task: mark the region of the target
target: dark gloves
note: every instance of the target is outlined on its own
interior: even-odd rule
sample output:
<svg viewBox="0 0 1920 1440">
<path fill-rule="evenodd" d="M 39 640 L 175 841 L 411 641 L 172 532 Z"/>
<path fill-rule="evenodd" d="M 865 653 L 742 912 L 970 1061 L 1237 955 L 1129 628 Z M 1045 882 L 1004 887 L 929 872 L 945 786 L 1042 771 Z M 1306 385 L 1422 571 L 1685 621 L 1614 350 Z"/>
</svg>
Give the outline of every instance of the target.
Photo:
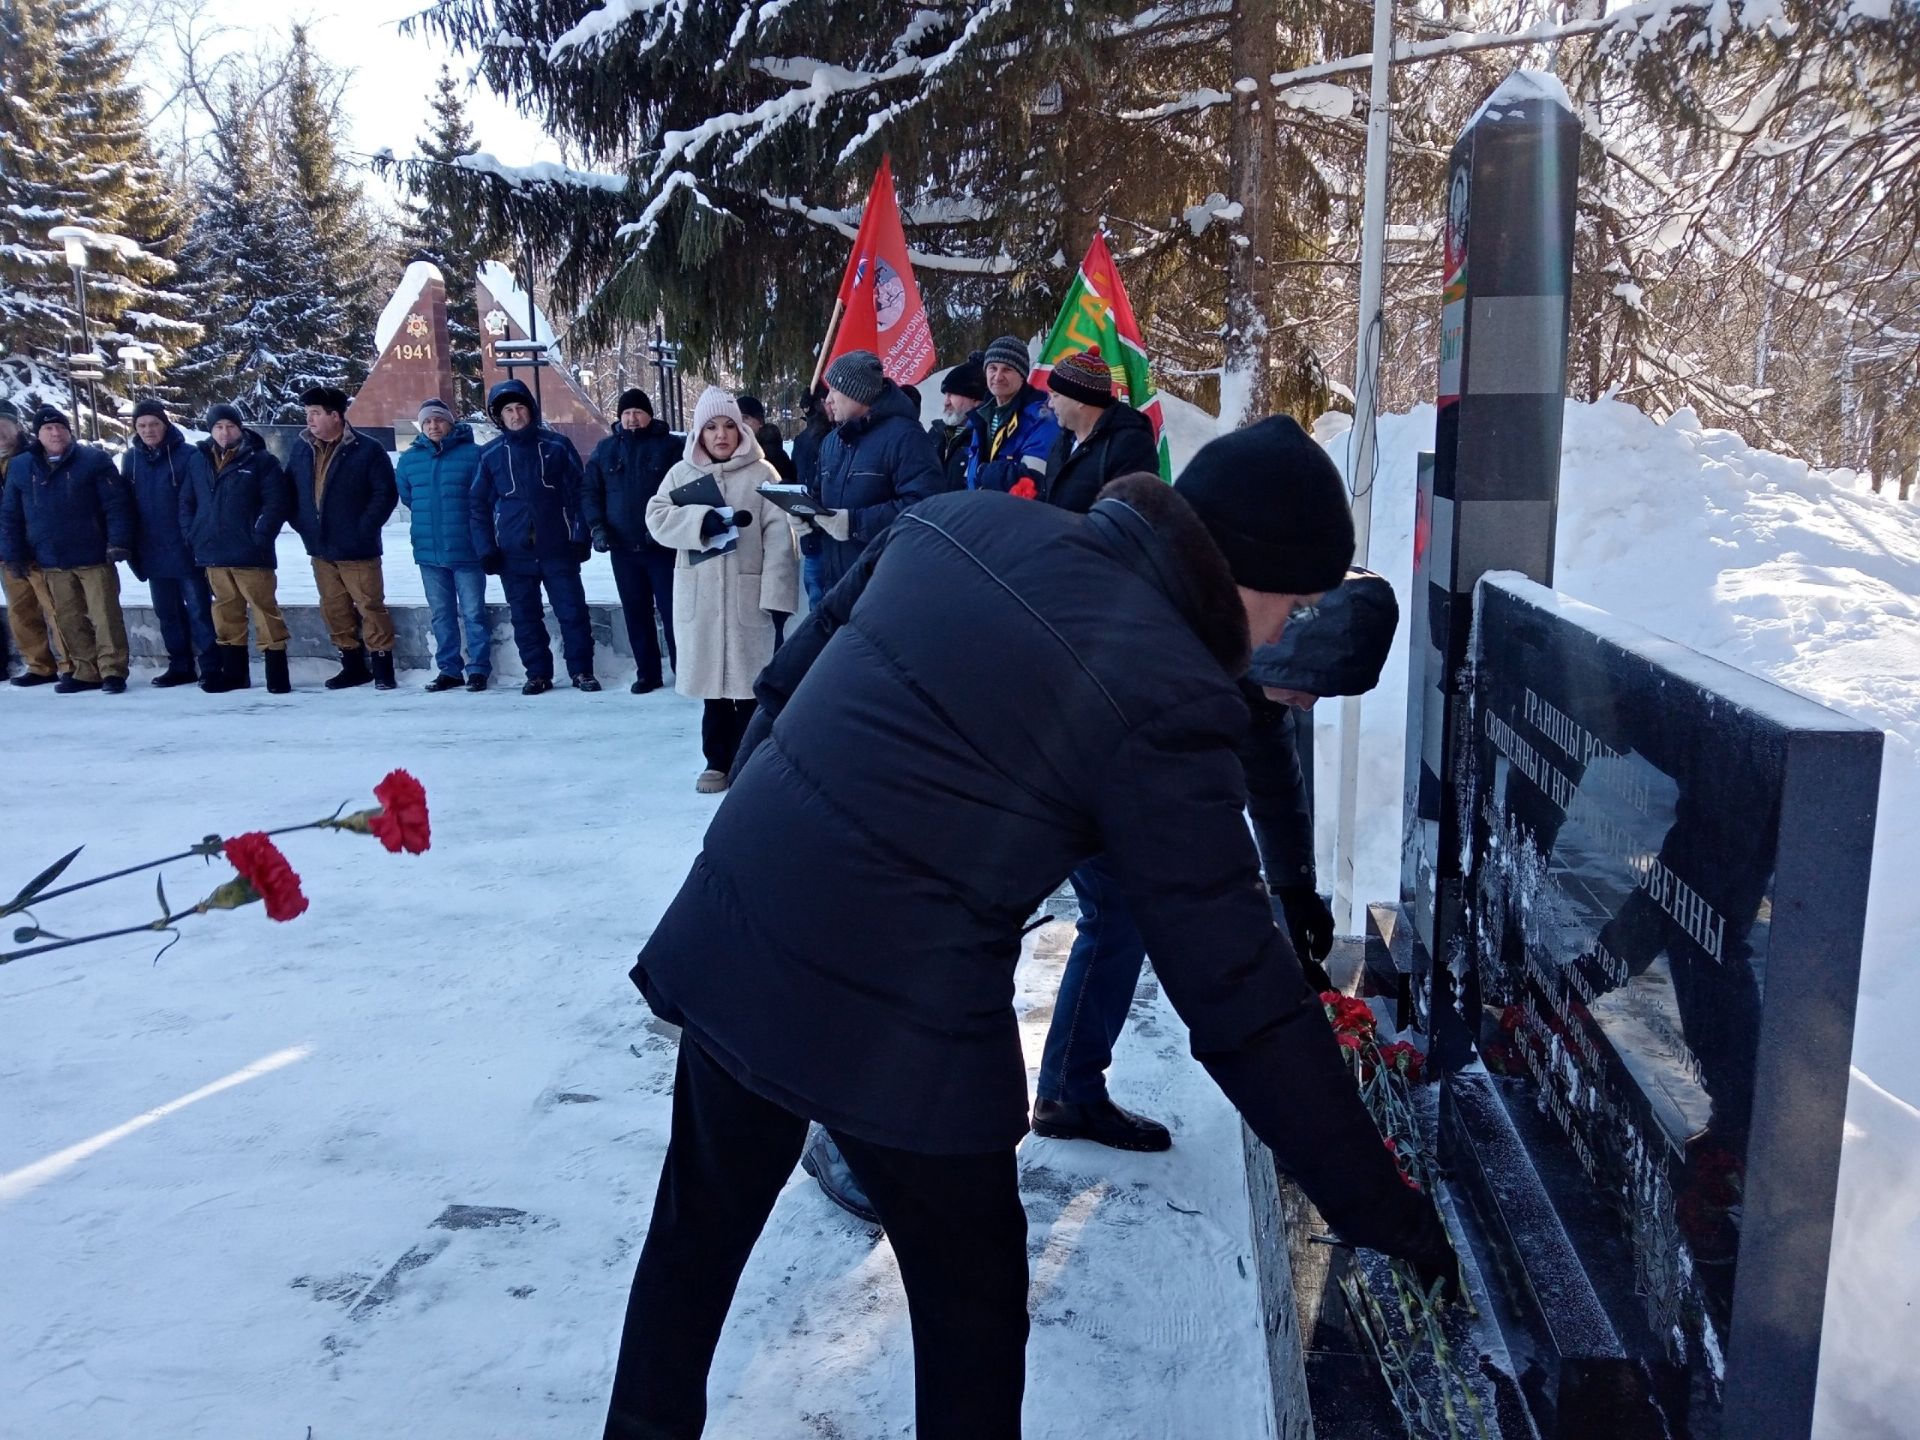
<svg viewBox="0 0 1920 1440">
<path fill-rule="evenodd" d="M 591 544 L 594 551 L 605 553 L 609 551 L 611 547 L 607 533 L 603 527 L 593 527 L 591 534 Z"/>
<path fill-rule="evenodd" d="M 589 541 L 570 542 L 569 552 L 574 563 L 584 565 L 590 558 L 592 551 L 592 547 Z"/>
<path fill-rule="evenodd" d="M 489 551 L 481 557 L 481 565 L 485 574 L 492 576 L 504 574 L 504 558 L 500 551 Z"/>
<path fill-rule="evenodd" d="M 1309 959 L 1322 960 L 1330 953 L 1334 936 L 1334 922 L 1329 906 L 1310 884 L 1277 887 L 1272 893 L 1280 903 L 1295 951 L 1303 961 Z"/>
<path fill-rule="evenodd" d="M 109 545 L 106 550 L 106 558 L 109 563 L 117 563 L 132 559 L 130 550 L 124 547 Z"/>
</svg>

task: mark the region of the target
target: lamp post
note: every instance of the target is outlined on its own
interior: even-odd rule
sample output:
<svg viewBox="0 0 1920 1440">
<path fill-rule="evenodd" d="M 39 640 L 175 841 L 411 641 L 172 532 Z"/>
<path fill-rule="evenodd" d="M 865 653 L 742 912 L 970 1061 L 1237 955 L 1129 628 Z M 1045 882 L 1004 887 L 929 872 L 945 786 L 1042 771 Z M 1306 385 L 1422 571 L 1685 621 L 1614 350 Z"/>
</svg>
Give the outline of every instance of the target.
<svg viewBox="0 0 1920 1440">
<path fill-rule="evenodd" d="M 97 398 L 93 383 L 103 375 L 93 354 L 86 300 L 85 279 L 87 264 L 87 233 L 80 227 L 62 225 L 49 230 L 49 238 L 62 244 L 66 261 L 73 273 L 81 346 L 80 353 L 69 356 L 70 399 L 77 415 L 79 408 L 78 380 L 86 378 L 91 439 L 97 444 L 99 439 Z"/>
<path fill-rule="evenodd" d="M 157 352 L 141 342 L 130 342 L 117 349 L 117 355 L 128 377 L 128 400 L 133 403 L 139 402 L 137 393 L 139 377 L 144 372 L 150 389 L 157 374 Z"/>
</svg>

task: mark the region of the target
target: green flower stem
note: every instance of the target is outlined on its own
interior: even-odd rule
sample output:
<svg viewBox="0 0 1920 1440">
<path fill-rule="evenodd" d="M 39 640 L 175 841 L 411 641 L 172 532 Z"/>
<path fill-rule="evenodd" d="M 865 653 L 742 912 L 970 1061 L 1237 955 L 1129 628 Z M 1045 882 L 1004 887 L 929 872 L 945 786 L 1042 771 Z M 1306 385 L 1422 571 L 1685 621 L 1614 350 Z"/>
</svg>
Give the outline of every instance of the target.
<svg viewBox="0 0 1920 1440">
<path fill-rule="evenodd" d="M 104 932 L 60 941 L 19 951 L 0 954 L 0 965 L 27 958 L 81 945 L 147 932 L 163 932 L 181 920 L 193 915 L 206 913 L 208 907 L 204 902 L 182 911 L 163 916 L 153 921 Z"/>
<path fill-rule="evenodd" d="M 31 901 L 36 905 L 94 886 L 191 858 L 211 859 L 222 854 L 223 837 L 210 836 L 189 850 L 132 866 L 41 893 Z M 284 827 L 264 832 L 270 837 L 316 829 L 344 829 L 338 809 L 334 815 L 318 821 Z M 0 907 L 0 917 L 13 912 Z M 112 934 L 126 934 L 134 931 L 119 931 Z M 103 935 L 92 938 L 107 938 Z"/>
</svg>

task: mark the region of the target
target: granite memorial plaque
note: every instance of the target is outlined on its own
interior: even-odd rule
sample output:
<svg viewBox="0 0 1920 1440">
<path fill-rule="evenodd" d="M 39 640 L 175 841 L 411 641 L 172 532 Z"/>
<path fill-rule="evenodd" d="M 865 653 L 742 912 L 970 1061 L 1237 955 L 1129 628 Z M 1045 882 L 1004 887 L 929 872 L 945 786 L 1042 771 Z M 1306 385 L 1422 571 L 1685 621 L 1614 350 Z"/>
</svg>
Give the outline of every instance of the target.
<svg viewBox="0 0 1920 1440">
<path fill-rule="evenodd" d="M 1442 1158 L 1469 1203 L 1471 1248 L 1496 1295 L 1496 1311 L 1543 1436 L 1667 1436 L 1709 1440 L 1803 1440 L 1810 1433 L 1880 769 L 1881 732 L 1516 576 L 1490 576 L 1477 590 L 1471 745 L 1460 791 L 1473 841 L 1467 900 L 1468 964 L 1455 1001 L 1487 1067 L 1447 1076 L 1442 1104 Z"/>
</svg>

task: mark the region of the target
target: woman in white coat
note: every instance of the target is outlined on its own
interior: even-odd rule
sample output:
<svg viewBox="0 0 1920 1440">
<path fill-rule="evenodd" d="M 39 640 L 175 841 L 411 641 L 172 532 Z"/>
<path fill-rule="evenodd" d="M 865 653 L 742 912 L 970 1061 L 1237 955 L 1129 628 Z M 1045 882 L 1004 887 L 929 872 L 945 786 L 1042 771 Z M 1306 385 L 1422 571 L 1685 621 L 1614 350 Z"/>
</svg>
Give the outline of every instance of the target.
<svg viewBox="0 0 1920 1440">
<path fill-rule="evenodd" d="M 793 532 L 782 511 L 757 492 L 760 485 L 780 482 L 729 392 L 710 386 L 697 401 L 684 454 L 646 505 L 646 523 L 655 540 L 677 552 L 673 588 L 676 689 L 705 703 L 701 738 L 707 767 L 695 782 L 701 794 L 721 791 L 754 708 L 752 684 L 776 648 L 775 615 L 790 616 L 798 606 L 798 569 Z M 717 487 L 722 504 L 675 504 L 671 492 L 707 476 Z"/>
</svg>

